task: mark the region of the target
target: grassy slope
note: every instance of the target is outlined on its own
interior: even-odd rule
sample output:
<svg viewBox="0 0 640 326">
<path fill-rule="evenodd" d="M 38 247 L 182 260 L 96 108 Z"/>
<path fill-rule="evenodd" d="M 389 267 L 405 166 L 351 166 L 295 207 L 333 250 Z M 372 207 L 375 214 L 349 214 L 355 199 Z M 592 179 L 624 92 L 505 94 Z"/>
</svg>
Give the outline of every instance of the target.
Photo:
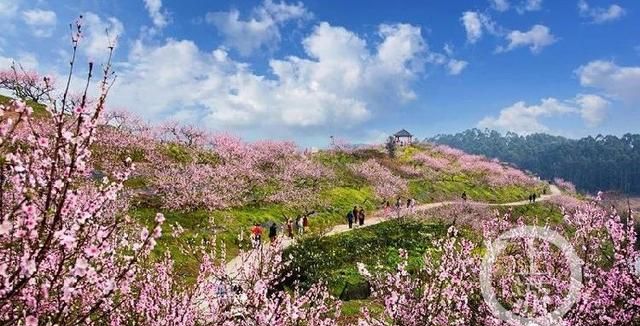
<svg viewBox="0 0 640 326">
<path fill-rule="evenodd" d="M 321 281 L 326 281 L 332 294 L 344 300 L 343 316 L 347 318 L 358 315 L 360 305 L 379 307 L 368 299 L 367 285 L 364 279 L 358 273 L 356 263 L 361 262 L 373 267 L 379 264 L 384 268 L 391 269 L 399 262 L 398 249 L 406 249 L 409 254 L 409 271 L 419 268 L 425 253 L 434 253 L 433 241 L 446 235 L 445 226 L 425 220 L 392 220 L 344 234 L 319 238 L 309 238 L 294 247 L 288 249 L 286 256 L 292 255 L 291 263 L 303 284 L 311 284 Z M 532 205 L 512 207 L 511 212 L 514 221 L 521 217 L 530 222 L 557 224 L 562 223 L 562 215 L 560 209 L 548 203 L 537 203 Z M 462 226 L 462 235 L 482 246 L 482 239 L 478 232 Z M 501 206 L 500 213 L 506 213 L 509 208 Z M 476 253 L 480 254 L 484 251 L 480 246 Z"/>
<path fill-rule="evenodd" d="M 31 101 L 27 101 L 26 104 L 31 107 L 33 108 L 33 115 L 36 117 L 44 117 L 49 115 L 49 114 L 46 110 L 44 105 Z M 6 105 L 10 103 L 13 99 L 13 98 L 2 95 L 0 95 L 0 105 Z"/>
<path fill-rule="evenodd" d="M 182 253 L 180 248 L 203 241 L 212 241 L 214 237 L 226 247 L 228 257 L 235 257 L 240 247 L 248 247 L 247 234 L 249 227 L 255 223 L 266 225 L 270 222 L 283 223 L 286 216 L 292 218 L 298 213 L 292 208 L 281 205 L 268 204 L 257 207 L 249 206 L 210 212 L 199 210 L 191 212 L 174 212 L 151 208 L 136 208 L 130 214 L 147 224 L 151 224 L 156 211 L 162 211 L 166 217 L 164 235 L 160 240 L 155 253 L 159 256 L 168 249 L 176 260 L 177 269 L 184 277 L 191 278 L 197 273 L 198 261 L 194 255 Z M 348 168 L 349 164 L 366 161 L 371 158 L 384 160 L 386 165 L 393 170 L 402 164 L 409 164 L 412 154 L 425 150 L 416 146 L 399 149 L 396 160 L 387 159 L 382 152 L 375 150 L 365 150 L 352 153 L 342 153 L 320 152 L 315 154 L 314 159 L 333 171 L 336 177 L 320 192 L 325 205 L 316 208 L 317 213 L 310 218 L 310 227 L 313 234 L 319 234 L 324 230 L 343 223 L 345 214 L 355 205 L 361 205 L 370 213 L 379 204 L 373 193 L 371 186 L 363 179 L 353 174 Z M 506 202 L 524 199 L 531 190 L 520 187 L 512 187 L 493 189 L 483 184 L 482 180 L 466 175 L 443 176 L 437 181 L 416 178 L 407 179 L 409 186 L 409 195 L 415 197 L 420 202 L 429 202 L 456 199 L 464 190 L 473 200 L 493 202 Z M 177 222 L 186 230 L 177 240 L 170 236 L 170 226 Z M 129 180 L 128 187 L 137 188 L 145 185 L 144 180 Z M 243 242 L 238 239 L 241 232 L 245 234 Z M 209 222 L 213 216 L 214 225 Z"/>
</svg>

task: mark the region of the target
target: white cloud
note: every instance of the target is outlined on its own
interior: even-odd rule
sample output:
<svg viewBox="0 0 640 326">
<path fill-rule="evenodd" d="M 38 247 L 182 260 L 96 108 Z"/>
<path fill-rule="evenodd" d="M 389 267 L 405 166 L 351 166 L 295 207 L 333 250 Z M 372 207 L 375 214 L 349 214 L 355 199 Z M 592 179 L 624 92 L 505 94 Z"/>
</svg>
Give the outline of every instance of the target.
<svg viewBox="0 0 640 326">
<path fill-rule="evenodd" d="M 162 10 L 162 0 L 144 0 L 145 6 L 151 19 L 155 27 L 161 29 L 165 27 L 168 23 L 167 12 Z"/>
<path fill-rule="evenodd" d="M 362 123 L 381 110 L 411 99 L 415 97 L 410 83 L 423 69 L 427 47 L 421 35 L 420 28 L 405 24 L 381 25 L 378 30 L 380 41 L 373 47 L 368 47 L 366 41 L 354 33 L 344 28 L 321 22 L 303 42 L 305 57 L 290 56 L 279 60 L 274 59 L 269 62 L 274 78 L 254 73 L 248 64 L 231 59 L 225 50 L 218 49 L 210 53 L 203 52 L 191 41 L 170 40 L 162 46 L 150 47 L 140 44 L 136 45 L 128 63 L 120 70 L 118 82 L 112 92 L 111 103 L 129 108 L 156 120 L 171 117 L 186 117 L 193 122 L 205 123 L 212 128 L 235 128 L 240 131 L 255 128 L 277 132 L 302 128 L 310 135 L 316 130 L 337 125 L 347 128 Z"/>
<path fill-rule="evenodd" d="M 540 132 L 546 132 L 550 129 L 538 120 L 541 118 L 561 115 L 577 111 L 576 109 L 554 98 L 547 98 L 542 100 L 540 104 L 528 106 L 525 102 L 521 101 L 501 110 L 498 117 L 486 117 L 478 123 L 477 127 L 516 132 L 522 134 L 528 134 Z"/>
<path fill-rule="evenodd" d="M 510 5 L 508 0 L 490 0 L 491 6 L 496 10 L 502 12 L 506 11 L 509 9 Z"/>
<path fill-rule="evenodd" d="M 5 17 L 14 17 L 16 14 L 18 10 L 20 1 L 16 0 L 0 0 L 0 16 Z"/>
<path fill-rule="evenodd" d="M 468 11 L 463 13 L 461 20 L 465 28 L 468 42 L 473 43 L 477 42 L 481 38 L 483 34 L 483 30 L 481 16 L 482 14 L 476 12 Z"/>
<path fill-rule="evenodd" d="M 580 94 L 576 97 L 575 101 L 580 107 L 580 113 L 582 117 L 586 124 L 590 127 L 595 127 L 601 124 L 605 118 L 610 102 L 602 97 L 597 95 L 591 94 Z"/>
<path fill-rule="evenodd" d="M 451 75 L 458 75 L 467 67 L 468 63 L 468 62 L 461 60 L 450 59 L 448 63 L 447 62 L 448 73 Z"/>
<path fill-rule="evenodd" d="M 564 101 L 559 100 L 555 98 L 546 98 L 541 100 L 540 104 L 534 105 L 528 105 L 523 101 L 517 102 L 512 105 L 501 110 L 498 117 L 485 117 L 476 125 L 480 128 L 486 128 L 504 131 L 512 131 L 521 134 L 528 134 L 542 132 L 548 132 L 551 130 L 540 120 L 546 118 L 554 118 L 570 114 L 574 114 L 579 115 L 587 126 L 592 127 L 598 126 L 606 117 L 606 113 L 610 104 L 609 101 L 600 96 L 593 94 L 578 94 L 575 98 Z"/>
<path fill-rule="evenodd" d="M 527 11 L 538 11 L 542 9 L 542 6 L 543 0 L 526 0 L 523 4 L 518 7 L 517 10 L 519 13 L 523 13 Z"/>
<path fill-rule="evenodd" d="M 266 0 L 263 4 L 253 9 L 251 16 L 248 20 L 241 20 L 239 11 L 233 10 L 226 12 L 211 12 L 206 14 L 206 21 L 215 26 L 224 39 L 224 44 L 229 47 L 236 49 L 241 55 L 246 56 L 263 47 L 271 48 L 276 46 L 279 42 L 281 38 L 280 31 L 280 27 L 290 21 L 297 21 L 309 18 L 313 15 L 306 9 L 302 3 L 290 4 L 283 2 L 279 3 L 275 3 L 270 0 Z"/>
<path fill-rule="evenodd" d="M 57 20 L 56 13 L 52 11 L 37 9 L 27 10 L 22 12 L 22 19 L 30 28 L 35 37 L 49 37 L 53 34 L 54 30 Z"/>
<path fill-rule="evenodd" d="M 638 103 L 640 100 L 640 66 L 619 66 L 611 61 L 596 60 L 578 68 L 576 72 L 580 80 L 581 85 L 601 89 L 610 96 L 624 100 L 624 101 Z"/>
<path fill-rule="evenodd" d="M 500 12 L 504 12 L 510 10 L 508 9 L 514 8 L 518 13 L 522 14 L 529 11 L 537 11 L 542 9 L 543 0 L 524 0 L 517 4 L 512 6 L 509 0 L 489 0 L 491 7 L 495 10 Z"/>
<path fill-rule="evenodd" d="M 84 33 L 84 43 L 82 47 L 90 60 L 95 60 L 97 61 L 104 60 L 108 53 L 108 47 L 111 45 L 116 45 L 119 36 L 124 33 L 124 26 L 116 17 L 109 17 L 103 20 L 101 17 L 96 14 L 91 12 L 88 12 L 83 15 Z"/>
<path fill-rule="evenodd" d="M 465 28 L 468 43 L 474 43 L 478 41 L 483 35 L 485 31 L 493 35 L 500 35 L 502 32 L 500 27 L 488 16 L 484 14 L 477 12 L 467 11 L 462 14 L 460 20 Z"/>
<path fill-rule="evenodd" d="M 593 8 L 584 0 L 580 0 L 578 3 L 578 7 L 580 15 L 584 17 L 590 18 L 593 23 L 599 24 L 603 23 L 617 20 L 624 16 L 626 13 L 625 9 L 620 6 L 616 4 L 612 4 L 607 8 Z"/>
<path fill-rule="evenodd" d="M 534 25 L 529 31 L 523 32 L 515 30 L 506 35 L 506 39 L 510 42 L 506 47 L 499 46 L 496 50 L 498 52 L 505 52 L 510 51 L 519 47 L 529 47 L 532 53 L 536 54 L 542 51 L 543 48 L 556 42 L 557 38 L 551 33 L 549 28 L 543 25 Z"/>
<path fill-rule="evenodd" d="M 20 65 L 27 70 L 35 70 L 39 67 L 39 63 L 36 57 L 33 53 L 24 52 L 12 57 L 8 57 L 0 55 L 0 69 L 9 69 L 13 63 Z"/>
</svg>

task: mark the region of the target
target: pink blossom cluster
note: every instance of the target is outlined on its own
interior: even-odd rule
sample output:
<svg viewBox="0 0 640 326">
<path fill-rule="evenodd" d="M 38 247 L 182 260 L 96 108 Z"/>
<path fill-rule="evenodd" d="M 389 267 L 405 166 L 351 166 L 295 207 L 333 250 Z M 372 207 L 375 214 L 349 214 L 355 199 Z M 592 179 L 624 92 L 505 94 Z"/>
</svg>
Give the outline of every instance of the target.
<svg viewBox="0 0 640 326">
<path fill-rule="evenodd" d="M 432 209 L 417 212 L 416 217 L 419 218 L 427 218 L 430 220 L 436 221 L 445 225 L 453 225 L 459 227 L 470 227 L 475 230 L 481 230 L 483 225 L 486 221 L 495 217 L 498 213 L 497 211 L 485 205 L 478 205 L 471 203 L 460 202 L 458 203 L 451 203 Z"/>
<path fill-rule="evenodd" d="M 202 261 L 196 283 L 189 285 L 184 284 L 174 270 L 172 258 L 167 254 L 164 260 L 155 264 L 147 273 L 141 274 L 136 283 L 136 293 L 119 308 L 119 313 L 110 322 L 114 324 L 125 324 L 154 325 L 158 324 L 191 326 L 200 325 L 219 325 L 238 326 L 261 325 L 293 326 L 301 324 L 317 326 L 325 326 L 336 325 L 340 312 L 340 303 L 328 293 L 326 287 L 318 285 L 306 290 L 295 287 L 290 292 L 279 288 L 287 276 L 286 269 L 287 263 L 283 261 L 282 244 L 277 242 L 271 245 L 251 252 L 251 258 L 239 265 L 237 270 L 230 273 L 226 270 L 224 258 L 219 260 L 214 249 L 211 253 L 201 246 Z"/>
<path fill-rule="evenodd" d="M 374 296 L 384 303 L 384 312 L 380 315 L 373 314 L 366 309 L 362 309 L 363 317 L 359 325 L 385 325 L 389 323 L 401 325 L 476 325 L 503 326 L 512 325 L 512 321 L 499 319 L 482 299 L 479 282 L 479 258 L 475 253 L 479 249 L 472 243 L 462 239 L 451 229 L 450 235 L 435 246 L 437 253 L 427 252 L 424 267 L 416 273 L 411 274 L 406 270 L 407 262 L 405 253 L 400 252 L 405 258 L 394 272 L 372 273 L 363 266 L 359 266 L 362 275 L 371 281 Z M 633 225 L 628 224 L 615 213 L 604 209 L 596 202 L 582 203 L 571 212 L 566 210 L 565 221 L 568 227 L 556 226 L 557 230 L 569 241 L 581 260 L 582 284 L 577 301 L 561 319 L 539 319 L 540 325 L 636 325 L 640 320 L 640 277 L 635 267 L 640 258 L 640 252 L 635 249 L 636 235 Z M 544 241 L 512 240 L 491 268 L 492 284 L 498 301 L 516 315 L 529 318 L 550 317 L 549 313 L 563 303 L 571 283 L 568 262 L 560 249 Z M 502 233 L 524 224 L 521 219 L 514 221 L 510 214 L 483 221 L 482 226 L 485 243 L 490 244 Z"/>
<path fill-rule="evenodd" d="M 85 101 L 79 102 L 77 108 L 70 113 L 66 112 L 65 95 L 51 107 L 52 116 L 44 120 L 36 120 L 30 116 L 32 110 L 20 101 L 14 101 L 8 106 L 0 109 L 0 184 L 0 318 L 6 324 L 45 325 L 92 324 L 94 319 L 110 314 L 119 303 L 119 298 L 126 298 L 130 293 L 136 274 L 160 235 L 163 217 L 160 213 L 152 230 L 137 227 L 126 215 L 126 202 L 117 196 L 134 167 L 129 159 L 121 170 L 97 183 L 87 177 L 91 174 L 91 148 L 96 136 L 95 129 L 103 109 L 108 85 L 107 72 L 101 83 L 101 96 L 90 111 Z"/>
<path fill-rule="evenodd" d="M 240 266 L 239 277 L 226 272 L 224 259 L 218 260 L 215 254 L 203 253 L 200 277 L 194 285 L 187 285 L 173 269 L 173 262 L 169 256 L 158 262 L 149 261 L 149 255 L 161 233 L 165 217 L 158 213 L 151 229 L 139 225 L 127 215 L 127 200 L 121 196 L 123 184 L 135 169 L 134 162 L 128 157 L 123 158 L 122 166 L 114 167 L 101 181 L 91 178 L 97 161 L 92 159 L 94 145 L 107 144 L 115 139 L 102 140 L 110 133 L 102 133 L 97 129 L 110 130 L 101 121 L 107 94 L 110 87 L 110 63 L 104 66 L 104 77 L 100 83 L 100 94 L 91 109 L 85 92 L 72 112 L 67 111 L 69 96 L 66 91 L 60 98 L 51 99 L 51 116 L 36 120 L 30 116 L 33 110 L 19 100 L 0 108 L 0 262 L 0 323 L 10 325 L 243 325 L 336 325 L 340 307 L 321 284 L 306 291 L 293 286 L 292 291 L 284 291 L 280 286 L 285 277 L 281 246 L 275 244 Z M 275 171 L 285 179 L 303 173 L 305 177 L 317 177 L 320 172 L 294 165 L 288 171 L 281 171 L 277 165 L 290 158 L 281 155 L 294 155 L 290 147 L 279 144 L 261 144 L 261 148 L 269 148 L 270 154 L 261 152 L 254 155 L 257 170 Z M 81 24 L 77 23 L 73 41 L 73 58 L 80 38 Z M 219 149 L 221 157 L 236 153 Z M 104 155 L 122 155 L 115 151 Z M 89 64 L 89 77 L 94 65 Z"/>
<path fill-rule="evenodd" d="M 379 199 L 389 199 L 402 194 L 407 191 L 407 185 L 405 180 L 395 175 L 388 169 L 381 165 L 374 159 L 370 159 L 362 163 L 352 164 L 349 167 L 354 173 L 366 179 L 369 183 L 373 185 L 375 194 Z"/>
<path fill-rule="evenodd" d="M 451 158 L 456 159 L 464 155 L 467 155 L 464 151 L 444 145 L 434 145 L 433 150 L 443 155 L 447 156 Z"/>
<path fill-rule="evenodd" d="M 423 267 L 415 273 L 411 274 L 407 271 L 408 258 L 407 251 L 399 250 L 402 261 L 398 264 L 396 272 L 379 275 L 374 275 L 362 265 L 358 266 L 361 274 L 367 278 L 372 284 L 373 296 L 381 299 L 384 304 L 384 312 L 380 315 L 373 314 L 366 308 L 362 309 L 363 316 L 359 322 L 361 326 L 404 325 L 410 326 L 433 325 L 470 325 L 474 315 L 474 298 L 477 289 L 478 259 L 471 253 L 475 247 L 473 243 L 458 236 L 456 228 L 450 228 L 449 232 L 450 236 L 443 240 L 438 240 L 435 244 L 438 259 L 429 255 L 425 256 Z"/>
<path fill-rule="evenodd" d="M 166 123 L 158 127 L 148 126 L 129 114 L 117 112 L 109 115 L 100 127 L 94 162 L 95 167 L 107 174 L 121 165 L 125 157 L 134 157 L 138 167 L 135 176 L 139 176 L 148 181 L 148 190 L 156 194 L 165 208 L 184 210 L 200 208 L 215 209 L 238 206 L 253 202 L 286 202 L 291 204 L 310 203 L 317 199 L 321 183 L 333 177 L 332 172 L 312 159 L 307 153 L 300 152 L 292 142 L 280 141 L 262 141 L 247 143 L 236 137 L 226 134 L 212 134 L 193 127 L 172 123 Z"/>
<path fill-rule="evenodd" d="M 560 195 L 552 196 L 548 198 L 547 202 L 555 205 L 561 208 L 565 213 L 571 213 L 575 211 L 582 203 L 582 201 L 573 196 L 563 194 Z"/>
<path fill-rule="evenodd" d="M 422 166 L 438 171 L 444 171 L 451 167 L 452 162 L 445 158 L 427 154 L 427 153 L 422 152 L 414 155 L 413 160 L 419 162 Z"/>
<path fill-rule="evenodd" d="M 471 173 L 478 173 L 483 174 L 491 185 L 497 186 L 520 185 L 535 185 L 537 181 L 520 170 L 502 164 L 497 160 L 487 160 L 484 156 L 476 155 L 465 155 L 458 157 L 458 163 L 460 170 Z"/>
<path fill-rule="evenodd" d="M 332 178 L 333 174 L 310 157 L 298 151 L 292 142 L 262 141 L 254 143 L 246 143 L 235 137 L 225 134 L 216 134 L 207 139 L 210 148 L 201 147 L 196 150 L 202 152 L 206 151 L 215 159 L 211 162 L 203 162 L 193 161 L 184 163 L 168 161 L 164 164 L 157 166 L 153 173 L 152 183 L 160 195 L 165 207 L 172 209 L 183 209 L 202 208 L 213 209 L 237 206 L 252 202 L 284 202 L 293 204 L 313 201 L 323 180 Z"/>
<path fill-rule="evenodd" d="M 433 169 L 450 173 L 458 171 L 483 175 L 490 184 L 494 186 L 527 185 L 531 186 L 537 183 L 535 179 L 518 169 L 503 164 L 496 159 L 490 160 L 483 156 L 468 154 L 460 150 L 444 145 L 436 145 L 432 147 L 434 152 L 446 158 L 434 157 L 423 153 L 415 154 L 414 159 L 421 161 L 428 167 Z"/>
<path fill-rule="evenodd" d="M 12 92 L 14 96 L 25 101 L 30 100 L 35 102 L 39 102 L 43 100 L 53 92 L 55 82 L 52 77 L 41 75 L 34 71 L 27 71 L 21 66 L 14 63 L 10 69 L 4 70 L 0 70 L 0 89 L 4 89 Z"/>
<path fill-rule="evenodd" d="M 572 193 L 576 193 L 576 188 L 574 184 L 569 181 L 565 180 L 561 178 L 554 178 L 554 184 L 558 186 L 560 188 L 568 192 Z"/>
</svg>

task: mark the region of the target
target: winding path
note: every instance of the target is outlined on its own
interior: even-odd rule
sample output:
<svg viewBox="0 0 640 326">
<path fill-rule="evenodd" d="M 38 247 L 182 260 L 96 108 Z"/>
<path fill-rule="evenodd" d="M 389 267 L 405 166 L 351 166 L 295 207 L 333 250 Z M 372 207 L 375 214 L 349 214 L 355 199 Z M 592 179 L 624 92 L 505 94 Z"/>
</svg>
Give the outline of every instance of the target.
<svg viewBox="0 0 640 326">
<path fill-rule="evenodd" d="M 329 236 L 338 234 L 364 227 L 368 227 L 392 219 L 385 215 L 382 210 L 378 210 L 367 219 L 367 224 L 357 228 L 349 229 L 346 224 L 336 225 L 322 236 Z M 252 250 L 241 253 L 226 264 L 225 268 L 228 276 L 235 277 L 242 264 L 256 259 L 256 250 Z M 446 201 L 444 202 L 438 202 L 419 205 L 414 208 L 414 212 L 424 211 L 452 204 L 460 203 L 460 201 Z M 477 202 L 467 202 L 467 205 L 472 205 L 493 207 L 506 206 L 522 206 L 531 203 L 527 200 L 508 203 L 496 204 Z M 550 194 L 541 196 L 535 201 L 546 201 L 553 197 L 560 195 L 561 191 L 556 185 L 550 185 Z M 289 247 L 295 243 L 295 239 L 285 238 L 282 241 L 282 248 Z"/>
</svg>

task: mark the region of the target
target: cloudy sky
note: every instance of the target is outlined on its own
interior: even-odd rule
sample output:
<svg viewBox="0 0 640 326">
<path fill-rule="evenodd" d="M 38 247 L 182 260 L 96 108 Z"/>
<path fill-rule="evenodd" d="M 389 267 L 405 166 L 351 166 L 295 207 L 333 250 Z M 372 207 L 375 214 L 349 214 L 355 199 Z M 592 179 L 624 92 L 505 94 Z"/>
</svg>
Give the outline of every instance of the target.
<svg viewBox="0 0 640 326">
<path fill-rule="evenodd" d="M 48 0 L 0 0 L 0 63 L 4 69 L 13 60 L 44 73 L 63 76 L 69 56 L 69 23 L 82 14 L 86 33 L 81 46 L 81 60 L 104 62 L 109 39 L 119 36 L 114 68 L 118 76 L 110 98 L 110 107 L 128 109 L 151 121 L 178 120 L 216 130 L 230 131 L 249 139 L 268 138 L 292 138 L 305 145 L 326 146 L 330 134 L 356 142 L 373 142 L 403 127 L 421 137 L 478 127 L 522 133 L 544 132 L 572 137 L 603 133 L 640 132 L 640 2 L 633 0 L 545 0 L 375 1 L 299 1 L 94 0 L 76 1 Z"/>
</svg>

